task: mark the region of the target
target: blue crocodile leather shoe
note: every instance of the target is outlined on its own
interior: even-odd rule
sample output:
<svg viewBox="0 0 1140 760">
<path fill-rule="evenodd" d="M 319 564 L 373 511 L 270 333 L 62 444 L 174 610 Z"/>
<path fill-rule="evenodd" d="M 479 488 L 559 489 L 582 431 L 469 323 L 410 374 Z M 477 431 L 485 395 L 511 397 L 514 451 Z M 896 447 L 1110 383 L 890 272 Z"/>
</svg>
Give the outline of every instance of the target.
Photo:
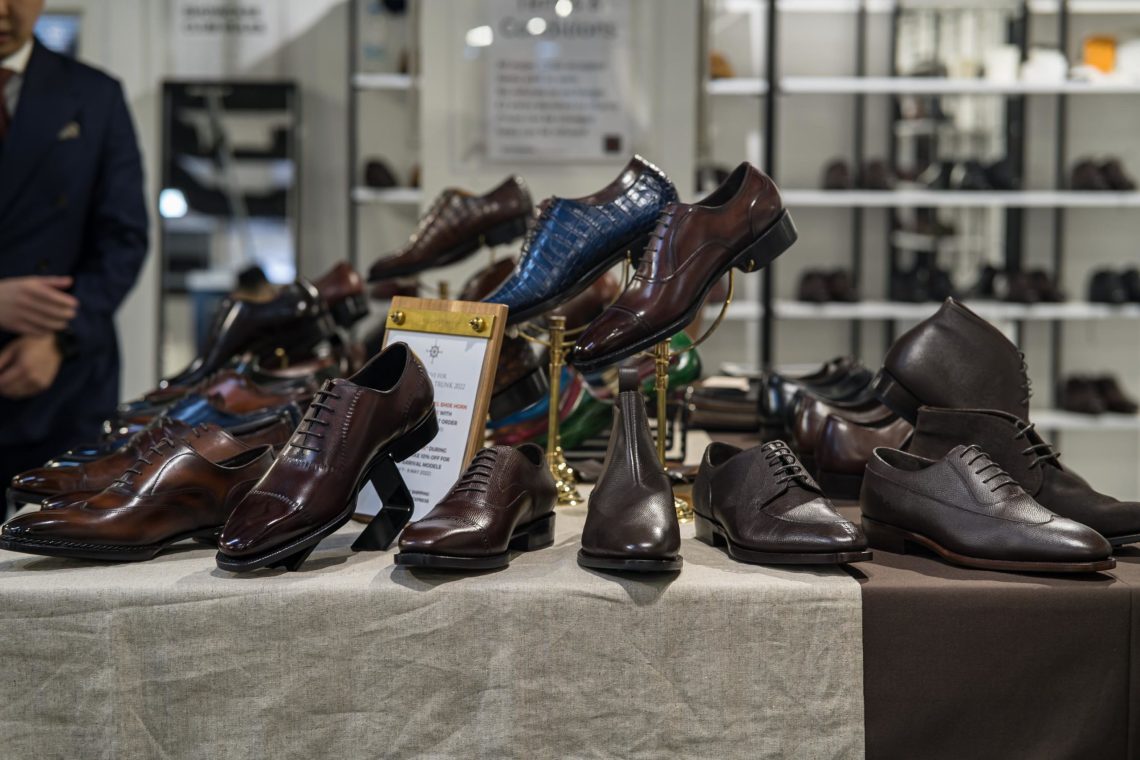
<svg viewBox="0 0 1140 760">
<path fill-rule="evenodd" d="M 519 323 L 553 309 L 577 295 L 632 250 L 635 258 L 644 248 L 662 210 L 677 199 L 676 188 L 661 170 L 638 156 L 634 156 L 614 181 L 593 195 L 575 199 L 552 197 L 540 203 L 538 215 L 524 242 L 519 263 L 510 278 L 483 301 L 504 304 L 509 307 L 508 323 Z"/>
</svg>

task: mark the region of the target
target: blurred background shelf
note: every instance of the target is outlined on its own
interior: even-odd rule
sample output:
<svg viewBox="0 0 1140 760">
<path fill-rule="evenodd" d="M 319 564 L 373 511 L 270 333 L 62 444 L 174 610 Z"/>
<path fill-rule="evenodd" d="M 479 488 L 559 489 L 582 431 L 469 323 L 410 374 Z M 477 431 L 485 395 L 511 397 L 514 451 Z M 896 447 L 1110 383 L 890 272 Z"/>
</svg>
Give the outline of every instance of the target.
<svg viewBox="0 0 1140 760">
<path fill-rule="evenodd" d="M 1091 431 L 1096 432 L 1115 431 L 1132 432 L 1140 430 L 1140 416 L 1136 415 L 1107 413 L 1098 415 L 1083 414 L 1053 409 L 1031 409 L 1030 421 L 1035 423 L 1037 429 L 1055 432 L 1074 431 Z"/>
<path fill-rule="evenodd" d="M 792 189 L 782 191 L 783 202 L 790 207 L 876 207 L 880 208 L 903 207 L 955 207 L 960 208 L 995 207 L 1023 208 L 1140 208 L 1140 192 L 1045 191 L 962 191 L 904 190 L 884 191 Z"/>
<path fill-rule="evenodd" d="M 798 13 L 856 13 L 861 3 L 865 5 L 868 13 L 890 13 L 897 7 L 911 9 L 934 8 L 995 8 L 1015 6 L 1017 0 L 778 0 L 777 7 L 781 12 Z M 1140 3 L 1135 0 L 1069 0 L 1069 12 L 1077 14 L 1123 14 L 1140 13 Z M 724 0 L 725 7 L 732 12 L 746 12 L 753 9 L 766 9 L 768 0 Z M 1030 12 L 1038 14 L 1055 14 L 1059 12 L 1060 0 L 1029 0 L 1028 5 Z"/>
<path fill-rule="evenodd" d="M 411 75 L 392 73 L 356 73 L 352 79 L 354 87 L 359 90 L 377 90 L 381 91 L 388 90 L 410 90 L 414 84 Z"/>
<path fill-rule="evenodd" d="M 422 191 L 418 188 L 409 188 L 399 187 L 379 189 L 375 188 L 358 186 L 353 189 L 352 194 L 353 201 L 357 203 L 372 203 L 394 205 L 420 206 L 422 198 Z"/>
<path fill-rule="evenodd" d="M 1108 81 L 1098 82 L 1073 81 L 1059 82 L 997 82 L 974 78 L 901 77 L 851 77 L 795 76 L 780 79 L 780 91 L 785 94 L 883 94 L 887 95 L 928 94 L 1024 95 L 1031 94 L 1060 95 L 1103 95 L 1140 94 L 1140 83 Z"/>
<path fill-rule="evenodd" d="M 862 321 L 883 320 L 919 321 L 932 315 L 940 307 L 940 302 L 910 303 L 871 300 L 852 303 L 829 303 L 819 304 L 790 300 L 776 300 L 773 305 L 777 319 Z M 1140 319 L 1140 304 L 1113 305 L 1075 301 L 1071 302 L 1029 305 L 1012 303 L 984 301 L 966 301 L 967 305 L 983 318 L 993 321 L 1046 321 L 1129 320 Z M 736 321 L 756 320 L 763 314 L 760 305 L 752 300 L 732 303 L 725 319 Z M 720 310 L 719 305 L 706 307 L 704 313 L 706 319 L 714 319 Z"/>
</svg>

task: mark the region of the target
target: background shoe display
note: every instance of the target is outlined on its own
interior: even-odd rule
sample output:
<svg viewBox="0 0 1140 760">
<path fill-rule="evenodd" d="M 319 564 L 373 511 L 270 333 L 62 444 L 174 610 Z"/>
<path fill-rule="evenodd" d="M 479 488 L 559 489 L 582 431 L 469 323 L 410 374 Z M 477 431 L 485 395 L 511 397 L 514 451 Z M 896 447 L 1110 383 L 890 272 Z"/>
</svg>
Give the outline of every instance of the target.
<svg viewBox="0 0 1140 760">
<path fill-rule="evenodd" d="M 977 446 L 955 446 L 936 460 L 886 448 L 877 449 L 868 464 L 860 501 L 863 517 L 863 527 L 872 548 L 906 554 L 910 545 L 925 547 L 951 563 L 984 569 L 1024 572 L 1096 572 L 1115 568 L 1111 546 L 1093 529 L 1054 514 L 1037 502 Z"/>
<path fill-rule="evenodd" d="M 1071 183 L 1071 188 L 1075 190 L 1128 192 L 1136 190 L 1137 186 L 1135 181 L 1128 175 L 1119 159 L 1109 159 L 1099 164 L 1089 159 L 1083 159 L 1075 164 L 1072 170 Z"/>
<path fill-rule="evenodd" d="M 875 159 L 865 162 L 860 171 L 857 180 L 857 186 L 862 189 L 880 191 L 888 191 L 894 189 L 896 182 L 895 174 L 887 162 L 881 159 Z"/>
<path fill-rule="evenodd" d="M 844 159 L 835 159 L 826 165 L 821 183 L 823 189 L 828 190 L 848 190 L 853 188 L 854 184 L 849 165 Z"/>
<path fill-rule="evenodd" d="M 1129 397 L 1120 386 L 1116 378 L 1111 375 L 1103 375 L 1090 378 L 1091 383 L 1103 402 L 1107 412 L 1126 414 L 1136 414 L 1140 407 L 1135 400 Z"/>
<path fill-rule="evenodd" d="M 1059 406 L 1066 411 L 1088 414 L 1100 414 L 1106 412 L 1129 414 L 1137 414 L 1138 404 L 1127 396 L 1114 377 L 1109 375 L 1097 376 L 1074 375 L 1065 379 L 1060 397 Z"/>
<path fill-rule="evenodd" d="M 736 561 L 763 564 L 839 564 L 872 559 L 865 540 L 858 527 L 839 515 L 812 478 L 782 441 L 773 441 L 748 450 L 722 443 L 712 443 L 706 449 L 692 490 L 697 539 L 721 548 Z"/>
<path fill-rule="evenodd" d="M 484 246 L 505 245 L 523 236 L 526 232 L 533 205 L 528 189 L 521 177 L 511 176 L 483 195 L 476 195 L 454 188 L 445 189 L 421 218 L 415 232 L 401 249 L 374 262 L 369 268 L 369 282 L 417 274 L 426 270 L 455 263 L 473 254 Z"/>
<path fill-rule="evenodd" d="M 1088 300 L 1093 303 L 1105 303 L 1115 305 L 1123 304 L 1129 301 L 1131 293 L 1128 283 L 1122 274 L 1112 270 L 1102 269 L 1093 272 L 1088 284 Z"/>
<path fill-rule="evenodd" d="M 828 271 L 809 269 L 804 271 L 799 282 L 797 299 L 801 301 L 813 303 L 840 302 L 848 303 L 855 302 L 859 300 L 850 271 L 840 268 Z"/>
<path fill-rule="evenodd" d="M 632 366 L 620 369 L 620 390 L 613 414 L 613 428 L 601 476 L 590 495 L 578 564 L 587 568 L 612 571 L 649 572 L 665 572 L 681 570 L 680 534 L 670 481 L 658 460 L 654 441 L 650 433 L 638 373 Z"/>
<path fill-rule="evenodd" d="M 510 549 L 532 551 L 553 545 L 557 491 L 542 448 L 533 443 L 517 447 L 495 446 L 481 450 L 446 496 L 423 518 L 407 526 L 401 535 L 395 561 L 397 565 L 456 570 L 482 570 L 506 567 L 510 561 Z"/>
</svg>

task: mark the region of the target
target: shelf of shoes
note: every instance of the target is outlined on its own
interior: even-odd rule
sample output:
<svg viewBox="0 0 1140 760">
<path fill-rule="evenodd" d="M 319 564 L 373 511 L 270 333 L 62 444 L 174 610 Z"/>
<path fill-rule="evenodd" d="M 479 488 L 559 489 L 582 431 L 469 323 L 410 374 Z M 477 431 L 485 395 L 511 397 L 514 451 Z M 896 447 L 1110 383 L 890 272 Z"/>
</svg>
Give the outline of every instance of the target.
<svg viewBox="0 0 1140 760">
<path fill-rule="evenodd" d="M 897 5 L 907 9 L 939 8 L 950 9 L 991 9 L 1004 6 L 1016 12 L 1018 3 L 1014 0 L 958 0 L 778 0 L 778 8 L 781 12 L 798 13 L 856 13 L 861 4 L 865 6 L 868 13 L 890 13 Z M 1140 0 L 1069 0 L 1070 14 L 1125 14 L 1140 13 Z M 768 0 L 720 0 L 727 12 L 744 12 L 756 8 L 766 8 Z M 1029 0 L 1029 11 L 1035 14 L 1057 14 L 1061 0 Z"/>
<path fill-rule="evenodd" d="M 943 191 L 901 188 L 893 191 L 834 190 L 794 189 L 782 191 L 782 198 L 789 207 L 957 207 L 1076 208 L 1140 208 L 1140 192 L 1050 191 Z"/>
<path fill-rule="evenodd" d="M 1001 82 L 975 78 L 901 77 L 850 77 L 793 76 L 780 79 L 781 94 L 794 95 L 823 94 L 878 94 L 901 95 L 909 94 L 972 95 L 1029 95 L 1033 94 L 1102 95 L 1140 94 L 1140 82 L 1109 80 L 1095 82 L 1074 80 L 1062 82 L 1039 82 L 1023 81 Z M 731 77 L 709 80 L 706 84 L 706 91 L 711 95 L 761 96 L 767 93 L 768 88 L 766 79 L 751 77 Z"/>
<path fill-rule="evenodd" d="M 353 78 L 353 84 L 356 89 L 363 90 L 396 91 L 412 89 L 413 81 L 411 75 L 394 73 L 356 73 Z"/>
<path fill-rule="evenodd" d="M 355 203 L 375 203 L 393 205 L 420 206 L 422 198 L 422 191 L 418 188 L 397 187 L 387 188 L 376 188 L 360 186 L 353 188 L 352 197 Z"/>
<path fill-rule="evenodd" d="M 777 300 L 774 305 L 778 319 L 866 321 L 885 320 L 920 321 L 932 315 L 941 304 L 937 302 L 913 303 L 873 300 L 848 303 L 813 303 L 790 300 Z M 1063 320 L 1069 321 L 1123 319 L 1140 319 L 1140 304 L 1114 305 L 1073 301 L 1060 303 L 1023 304 L 988 301 L 967 301 L 968 306 L 985 319 L 992 321 L 1040 321 Z M 761 312 L 760 306 L 757 302 L 742 301 L 734 303 L 727 313 L 726 320 L 745 321 L 758 319 Z M 706 319 L 714 319 L 721 309 L 718 305 L 705 308 Z"/>
</svg>

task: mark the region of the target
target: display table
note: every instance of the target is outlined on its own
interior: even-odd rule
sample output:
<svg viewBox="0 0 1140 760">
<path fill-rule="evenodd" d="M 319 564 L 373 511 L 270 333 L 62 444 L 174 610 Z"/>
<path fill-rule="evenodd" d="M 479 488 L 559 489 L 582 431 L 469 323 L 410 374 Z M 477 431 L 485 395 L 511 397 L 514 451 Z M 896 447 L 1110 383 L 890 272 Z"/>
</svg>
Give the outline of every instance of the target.
<svg viewBox="0 0 1140 760">
<path fill-rule="evenodd" d="M 842 570 L 785 570 L 736 564 L 719 551 L 691 539 L 684 542 L 684 571 L 668 577 L 615 576 L 581 569 L 575 562 L 585 509 L 560 511 L 555 548 L 518 556 L 507 570 L 463 576 L 396 568 L 390 553 L 353 555 L 348 548 L 359 525 L 353 523 L 325 541 L 301 571 L 235 576 L 216 570 L 212 551 L 193 545 L 147 563 L 111 565 L 0 553 L 0 683 L 3 689 L 0 758 L 359 758 L 402 757 L 465 758 L 856 758 L 864 755 L 862 631 L 860 585 Z"/>
</svg>

